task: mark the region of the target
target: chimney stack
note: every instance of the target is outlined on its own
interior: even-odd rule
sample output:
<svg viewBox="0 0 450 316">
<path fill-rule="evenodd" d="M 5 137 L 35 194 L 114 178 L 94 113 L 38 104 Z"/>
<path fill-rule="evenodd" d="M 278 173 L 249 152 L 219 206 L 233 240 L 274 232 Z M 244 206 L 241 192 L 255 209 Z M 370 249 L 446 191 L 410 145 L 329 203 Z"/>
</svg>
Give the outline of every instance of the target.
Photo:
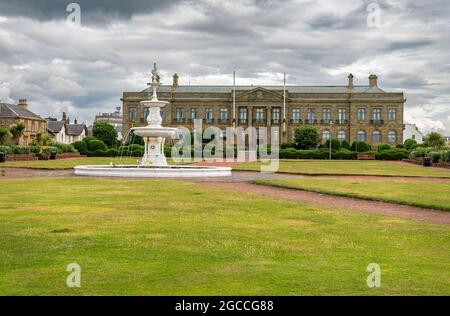
<svg viewBox="0 0 450 316">
<path fill-rule="evenodd" d="M 28 105 L 27 103 L 27 99 L 21 99 L 20 98 L 19 103 L 18 105 L 23 108 L 26 109 L 27 109 Z"/>
<path fill-rule="evenodd" d="M 62 119 L 62 120 L 65 124 L 67 121 L 67 116 L 66 112 L 63 112 Z"/>
<path fill-rule="evenodd" d="M 75 119 L 74 122 L 74 124 L 77 124 L 77 119 Z"/>
<path fill-rule="evenodd" d="M 177 88 L 179 85 L 179 76 L 175 73 L 173 76 L 173 88 Z"/>
<path fill-rule="evenodd" d="M 369 77 L 369 86 L 372 87 L 377 87 L 378 85 L 377 81 L 378 77 L 376 75 L 372 74 Z"/>
<path fill-rule="evenodd" d="M 350 73 L 348 77 L 348 89 L 353 89 L 354 85 L 353 82 L 353 78 L 354 78 L 352 74 Z"/>
</svg>

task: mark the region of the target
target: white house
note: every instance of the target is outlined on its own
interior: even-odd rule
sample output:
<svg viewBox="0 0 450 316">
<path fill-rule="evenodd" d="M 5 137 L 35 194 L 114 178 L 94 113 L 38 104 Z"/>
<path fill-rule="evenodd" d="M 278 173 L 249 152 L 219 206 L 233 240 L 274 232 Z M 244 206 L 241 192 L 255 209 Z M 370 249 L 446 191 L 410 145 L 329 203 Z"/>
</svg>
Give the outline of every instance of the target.
<svg viewBox="0 0 450 316">
<path fill-rule="evenodd" d="M 415 139 L 418 144 L 422 144 L 424 140 L 424 135 L 418 128 L 415 124 L 406 123 L 405 126 L 403 134 L 403 138 L 404 140 L 411 139 Z"/>
<path fill-rule="evenodd" d="M 68 119 L 66 113 L 63 113 L 63 117 L 61 121 L 57 121 L 56 119 L 50 118 L 47 119 L 47 131 L 49 135 L 55 138 L 58 143 L 66 144 L 70 144 L 82 140 L 86 137 L 88 132 L 85 124 L 78 124 L 76 119 L 73 124 L 70 124 L 70 119 Z"/>
</svg>

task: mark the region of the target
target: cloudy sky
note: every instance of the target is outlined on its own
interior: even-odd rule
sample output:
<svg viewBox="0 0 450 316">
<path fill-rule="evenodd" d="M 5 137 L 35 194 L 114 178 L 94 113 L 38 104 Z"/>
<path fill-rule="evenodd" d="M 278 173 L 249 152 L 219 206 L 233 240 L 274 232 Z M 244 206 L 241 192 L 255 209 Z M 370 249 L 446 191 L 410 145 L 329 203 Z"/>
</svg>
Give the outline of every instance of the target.
<svg viewBox="0 0 450 316">
<path fill-rule="evenodd" d="M 446 0 L 416 1 L 410 0 L 384 0 L 380 1 L 348 0 L 333 1 L 319 0 L 200 0 L 196 1 L 142 0 L 115 1 L 78 0 L 81 11 L 81 24 L 77 26 L 73 19 L 67 22 L 69 1 L 53 0 L 0 0 L 0 101 L 15 102 L 20 98 L 28 98 L 31 109 L 44 116 L 60 116 L 64 110 L 72 117 L 90 124 L 97 112 L 112 111 L 121 104 L 120 98 L 123 91 L 139 91 L 145 88 L 149 72 L 154 61 L 158 62 L 163 83 L 171 83 L 171 74 L 178 72 L 182 84 L 232 84 L 232 70 L 237 70 L 238 84 L 273 84 L 282 82 L 282 73 L 287 71 L 289 84 L 346 84 L 348 72 L 354 73 L 356 84 L 367 84 L 370 72 L 378 74 L 380 87 L 386 90 L 403 90 L 407 96 L 406 120 L 415 123 L 425 131 L 436 130 L 450 136 L 450 2 Z M 379 5 L 380 13 L 370 11 Z"/>
</svg>

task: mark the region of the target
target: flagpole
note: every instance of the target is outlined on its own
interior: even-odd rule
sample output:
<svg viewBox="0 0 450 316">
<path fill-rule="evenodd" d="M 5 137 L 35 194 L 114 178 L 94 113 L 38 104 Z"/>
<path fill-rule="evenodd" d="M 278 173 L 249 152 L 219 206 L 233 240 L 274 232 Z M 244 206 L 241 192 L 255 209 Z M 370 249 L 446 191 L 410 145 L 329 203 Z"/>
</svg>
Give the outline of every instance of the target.
<svg viewBox="0 0 450 316">
<path fill-rule="evenodd" d="M 286 74 L 284 71 L 284 76 L 283 93 L 283 132 L 286 133 Z"/>
<path fill-rule="evenodd" d="M 236 71 L 233 71 L 233 129 L 237 128 L 236 127 Z"/>
</svg>

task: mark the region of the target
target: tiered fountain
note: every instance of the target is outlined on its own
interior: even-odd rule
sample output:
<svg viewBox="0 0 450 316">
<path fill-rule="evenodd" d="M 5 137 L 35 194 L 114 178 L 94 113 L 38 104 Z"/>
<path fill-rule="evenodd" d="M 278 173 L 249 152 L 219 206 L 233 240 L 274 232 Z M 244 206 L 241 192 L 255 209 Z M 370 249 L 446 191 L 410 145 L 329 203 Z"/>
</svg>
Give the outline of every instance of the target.
<svg viewBox="0 0 450 316">
<path fill-rule="evenodd" d="M 145 127 L 140 127 L 132 128 L 133 133 L 143 138 L 145 145 L 145 152 L 139 165 L 110 165 L 106 166 L 96 165 L 75 167 L 75 174 L 86 176 L 119 177 L 151 177 L 160 178 L 165 177 L 169 178 L 186 177 L 216 177 L 231 176 L 231 168 L 223 167 L 172 166 L 168 165 L 164 152 L 164 146 L 167 138 L 175 139 L 180 132 L 177 128 L 162 127 L 161 109 L 169 103 L 167 101 L 158 101 L 156 89 L 160 86 L 159 79 L 159 75 L 155 64 L 152 74 L 152 82 L 148 84 L 153 88 L 153 94 L 150 100 L 140 102 L 149 112 L 147 119 L 148 125 Z"/>
</svg>

